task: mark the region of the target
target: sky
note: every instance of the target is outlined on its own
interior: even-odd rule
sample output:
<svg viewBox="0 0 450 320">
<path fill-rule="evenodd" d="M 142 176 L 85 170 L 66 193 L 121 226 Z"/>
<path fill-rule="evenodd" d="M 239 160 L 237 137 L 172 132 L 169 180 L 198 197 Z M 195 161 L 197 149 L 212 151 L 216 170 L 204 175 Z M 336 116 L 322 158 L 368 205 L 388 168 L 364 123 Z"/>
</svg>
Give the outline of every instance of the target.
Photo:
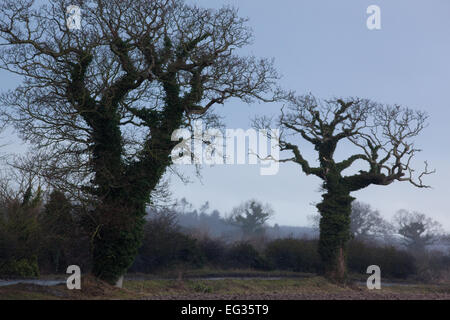
<svg viewBox="0 0 450 320">
<path fill-rule="evenodd" d="M 429 125 L 416 140 L 417 144 L 423 151 L 418 157 L 418 164 L 427 159 L 431 167 L 436 169 L 436 174 L 427 177 L 426 182 L 433 187 L 429 189 L 419 189 L 406 182 L 398 182 L 388 186 L 372 186 L 352 194 L 358 200 L 369 204 L 389 220 L 400 209 L 422 212 L 443 224 L 450 231 L 450 211 L 448 197 L 450 193 L 450 150 L 449 129 L 450 111 L 450 0 L 419 1 L 415 0 L 347 0 L 343 1 L 325 0 L 190 0 L 204 7 L 218 8 L 224 5 L 237 7 L 241 16 L 249 18 L 249 26 L 253 29 L 255 41 L 241 53 L 275 59 L 275 67 L 283 76 L 279 83 L 285 89 L 294 90 L 299 94 L 312 93 L 321 98 L 357 96 L 388 104 L 398 104 L 415 109 L 425 110 L 429 115 Z M 243 201 L 255 199 L 271 204 L 276 213 L 270 222 L 282 225 L 304 225 L 308 223 L 307 216 L 317 212 L 314 204 L 321 200 L 319 188 L 321 182 L 317 177 L 303 175 L 300 166 L 293 164 L 281 164 L 278 174 L 271 176 L 261 176 L 258 165 L 219 165 L 201 168 L 201 179 L 196 177 L 192 166 L 184 166 L 177 168 L 190 177 L 192 182 L 187 184 L 174 176 L 170 177 L 173 198 L 185 198 L 197 207 L 208 200 L 212 209 L 216 209 L 225 214 Z M 277 115 L 282 105 L 276 103 L 248 105 L 236 99 L 216 108 L 216 112 L 223 116 L 226 127 L 248 129 L 251 125 L 251 119 L 258 115 Z M 378 5 L 381 10 L 381 30 L 369 30 L 365 24 L 369 15 L 365 12 L 369 5 Z M 0 85 L 3 89 L 12 88 L 19 80 L 3 71 L 0 74 Z M 19 150 L 19 145 L 9 145 L 10 150 Z M 314 161 L 314 153 L 306 151 L 307 155 Z M 13 135 L 2 138 L 13 141 Z"/>
</svg>

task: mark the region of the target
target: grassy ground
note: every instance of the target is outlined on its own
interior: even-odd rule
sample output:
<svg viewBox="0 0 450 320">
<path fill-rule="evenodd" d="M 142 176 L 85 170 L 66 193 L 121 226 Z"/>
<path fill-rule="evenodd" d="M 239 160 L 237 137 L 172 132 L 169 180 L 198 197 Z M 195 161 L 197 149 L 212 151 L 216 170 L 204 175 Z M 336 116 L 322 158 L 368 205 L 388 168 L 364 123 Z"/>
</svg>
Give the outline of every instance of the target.
<svg viewBox="0 0 450 320">
<path fill-rule="evenodd" d="M 297 299 L 416 299 L 445 299 L 450 300 L 450 284 L 438 285 L 430 285 L 420 284 L 407 286 L 403 285 L 386 286 L 379 290 L 369 290 L 364 286 L 353 284 L 342 286 L 330 283 L 322 277 L 310 276 L 291 278 L 285 278 L 274 280 L 260 278 L 252 279 L 236 279 L 214 280 L 186 279 L 182 280 L 166 279 L 144 279 L 126 280 L 122 289 L 116 288 L 108 285 L 89 276 L 83 277 L 82 290 L 69 290 L 63 285 L 48 287 L 33 285 L 21 284 L 5 287 L 0 287 L 0 299 L 37 299 L 41 300 L 54 299 L 148 299 L 185 299 L 192 300 L 199 299 L 203 300 L 208 299 L 228 300 L 241 299 Z"/>
<path fill-rule="evenodd" d="M 182 269 L 162 271 L 154 274 L 146 274 L 136 273 L 127 275 L 127 279 L 133 280 L 137 279 L 141 280 L 164 279 L 177 279 L 181 277 L 184 279 L 197 279 L 226 277 L 247 278 L 275 278 L 279 277 L 288 278 L 302 278 L 315 276 L 311 273 L 294 272 L 277 270 L 267 271 L 261 271 L 250 269 L 228 269 L 224 270 L 205 267 L 206 268 L 186 270 Z"/>
</svg>

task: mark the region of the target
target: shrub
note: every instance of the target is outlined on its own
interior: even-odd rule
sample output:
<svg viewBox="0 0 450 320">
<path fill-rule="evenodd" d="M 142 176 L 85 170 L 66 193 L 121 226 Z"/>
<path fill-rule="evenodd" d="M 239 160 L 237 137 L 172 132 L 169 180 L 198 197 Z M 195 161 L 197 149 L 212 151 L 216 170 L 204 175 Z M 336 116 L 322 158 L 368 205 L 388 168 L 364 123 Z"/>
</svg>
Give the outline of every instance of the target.
<svg viewBox="0 0 450 320">
<path fill-rule="evenodd" d="M 286 239 L 278 239 L 273 241 L 268 244 L 265 250 L 265 255 L 268 260 L 276 269 L 303 272 L 317 272 L 320 264 L 320 259 L 317 250 L 317 240 L 305 240 L 288 238 Z"/>
<path fill-rule="evenodd" d="M 395 278 L 405 278 L 417 273 L 416 261 L 412 255 L 403 250 L 399 250 L 393 247 L 379 247 L 354 240 L 349 243 L 347 254 L 348 260 L 348 271 L 365 274 L 368 266 L 373 265 L 378 265 L 381 269 L 382 275 Z M 287 270 L 301 272 L 308 272 L 317 273 L 320 269 L 320 258 L 317 252 L 317 240 L 307 240 L 289 238 L 285 239 L 277 239 L 268 244 L 265 251 L 265 256 L 274 268 L 282 270 Z"/>
<path fill-rule="evenodd" d="M 129 271 L 150 273 L 165 268 L 170 268 L 181 264 L 187 266 L 193 266 L 198 267 L 202 266 L 204 259 L 198 245 L 196 240 L 191 237 L 180 232 L 174 225 L 168 224 L 166 220 L 157 219 L 148 221 L 144 229 L 144 237 L 143 244 L 135 261 Z"/>
<path fill-rule="evenodd" d="M 19 277 L 39 277 L 39 269 L 36 256 L 28 259 L 24 258 L 16 260 L 17 259 L 12 259 L 0 265 L 0 276 Z"/>
<path fill-rule="evenodd" d="M 349 270 L 358 273 L 366 273 L 367 267 L 371 265 L 377 265 L 380 267 L 382 275 L 389 277 L 400 278 L 406 278 L 416 274 L 417 271 L 416 262 L 413 256 L 406 251 L 397 249 L 391 246 L 382 247 L 378 247 L 360 242 L 356 241 L 350 241 L 348 249 L 348 264 Z"/>
<path fill-rule="evenodd" d="M 205 258 L 206 262 L 210 265 L 216 267 L 220 267 L 224 265 L 226 261 L 226 256 L 227 248 L 225 244 L 221 240 L 208 238 L 204 238 L 200 240 L 199 239 L 198 244 L 199 248 Z"/>
<path fill-rule="evenodd" d="M 203 283 L 199 282 L 195 283 L 194 282 L 193 289 L 195 292 L 204 293 L 210 293 L 212 292 L 212 288 Z"/>
<path fill-rule="evenodd" d="M 44 209 L 40 214 L 39 219 L 41 231 L 43 235 L 42 244 L 39 257 L 39 262 L 41 269 L 46 269 L 50 272 L 56 272 L 54 273 L 64 272 L 69 264 L 68 260 L 74 242 L 79 240 L 75 236 L 75 232 L 77 227 L 72 215 L 72 205 L 63 193 L 58 191 L 53 191 L 50 195 L 48 202 L 44 205 Z"/>
<path fill-rule="evenodd" d="M 271 269 L 268 263 L 252 245 L 247 242 L 241 242 L 235 244 L 230 247 L 227 253 L 227 266 L 234 268 L 253 268 L 263 270 Z"/>
<path fill-rule="evenodd" d="M 39 270 L 36 256 L 38 254 L 41 243 L 42 236 L 38 219 L 41 203 L 39 190 L 34 198 L 29 187 L 22 200 L 18 199 L 2 199 L 0 206 L 0 275 L 28 277 L 38 276 Z"/>
<path fill-rule="evenodd" d="M 416 280 L 428 282 L 448 282 L 450 273 L 450 255 L 444 253 L 439 251 L 429 251 L 427 252 L 423 252 L 420 254 L 416 254 L 415 257 L 416 258 L 418 271 L 417 272 Z"/>
</svg>

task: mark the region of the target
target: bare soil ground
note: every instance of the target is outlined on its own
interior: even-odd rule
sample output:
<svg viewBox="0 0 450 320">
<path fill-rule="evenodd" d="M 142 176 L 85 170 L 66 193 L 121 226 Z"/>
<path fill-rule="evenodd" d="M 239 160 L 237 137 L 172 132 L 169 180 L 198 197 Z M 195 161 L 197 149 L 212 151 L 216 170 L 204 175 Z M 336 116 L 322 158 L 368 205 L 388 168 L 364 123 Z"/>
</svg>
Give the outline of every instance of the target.
<svg viewBox="0 0 450 320">
<path fill-rule="evenodd" d="M 126 280 L 122 289 L 116 288 L 89 276 L 83 277 L 81 290 L 68 290 L 65 285 L 51 286 L 45 286 L 26 284 L 18 284 L 0 288 L 0 299 L 41 300 L 97 300 L 101 299 L 164 300 L 380 300 L 406 300 L 410 299 L 431 300 L 450 300 L 450 284 L 419 285 L 396 285 L 383 287 L 379 290 L 369 290 L 363 286 L 354 284 L 343 286 L 333 284 L 321 277 L 295 278 L 289 278 L 273 280 L 263 279 L 236 279 L 214 280 Z"/>
</svg>

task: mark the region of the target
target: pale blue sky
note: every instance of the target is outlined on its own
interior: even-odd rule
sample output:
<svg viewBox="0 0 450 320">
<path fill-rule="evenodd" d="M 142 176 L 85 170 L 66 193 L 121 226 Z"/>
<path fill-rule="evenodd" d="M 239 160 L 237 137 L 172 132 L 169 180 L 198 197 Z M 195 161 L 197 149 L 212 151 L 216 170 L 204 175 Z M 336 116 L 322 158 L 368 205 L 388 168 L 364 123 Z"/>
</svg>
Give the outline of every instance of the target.
<svg viewBox="0 0 450 320">
<path fill-rule="evenodd" d="M 444 224 L 450 231 L 450 211 L 448 198 L 450 194 L 450 144 L 448 131 L 450 115 L 450 0 L 419 1 L 415 0 L 345 0 L 341 1 L 331 0 L 191 0 L 205 7 L 218 7 L 227 4 L 238 7 L 241 15 L 250 18 L 249 25 L 254 29 L 255 43 L 245 51 L 259 56 L 274 57 L 277 68 L 284 77 L 279 83 L 285 88 L 295 90 L 299 93 L 311 92 L 319 97 L 346 96 L 359 96 L 385 103 L 395 103 L 427 111 L 430 116 L 430 125 L 416 142 L 424 150 L 418 160 L 428 159 L 430 164 L 438 172 L 426 180 L 434 189 L 418 189 L 407 183 L 396 183 L 387 187 L 372 186 L 354 194 L 359 200 L 369 203 L 389 219 L 401 208 L 423 212 Z M 260 176 L 258 166 L 245 165 L 205 167 L 202 171 L 203 178 L 201 182 L 192 175 L 193 183 L 185 185 L 176 178 L 171 178 L 174 197 L 185 197 L 197 206 L 209 199 L 211 207 L 226 212 L 239 203 L 251 198 L 256 198 L 272 204 L 276 213 L 271 223 L 295 225 L 306 225 L 306 215 L 317 212 L 312 203 L 320 201 L 319 179 L 305 176 L 296 164 L 282 164 L 276 176 Z M 252 116 L 264 114 L 278 114 L 279 104 L 256 104 L 249 106 L 236 100 L 216 109 L 223 117 L 228 128 L 249 128 Z M 366 8 L 373 4 L 381 7 L 381 30 L 369 31 L 366 26 Z M 17 83 L 17 78 L 0 71 L 0 85 L 4 88 L 10 88 Z M 187 173 L 192 173 L 191 168 L 182 168 Z M 16 150 L 17 146 L 10 145 L 9 150 Z M 313 161 L 315 154 L 307 153 Z"/>
</svg>

